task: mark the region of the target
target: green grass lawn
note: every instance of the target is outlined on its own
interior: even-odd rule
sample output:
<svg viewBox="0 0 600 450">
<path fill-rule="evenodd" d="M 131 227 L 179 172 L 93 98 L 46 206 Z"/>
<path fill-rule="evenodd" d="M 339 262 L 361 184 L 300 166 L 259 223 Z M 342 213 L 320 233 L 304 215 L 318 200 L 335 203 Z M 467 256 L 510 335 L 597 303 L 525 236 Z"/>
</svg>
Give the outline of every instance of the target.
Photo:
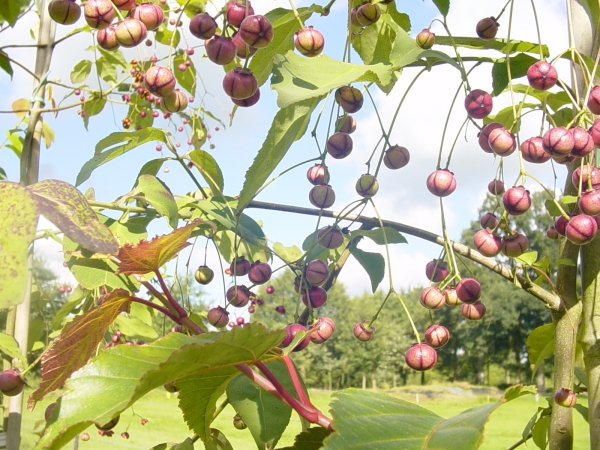
<svg viewBox="0 0 600 450">
<path fill-rule="evenodd" d="M 137 403 L 133 411 L 129 410 L 124 412 L 112 438 L 102 438 L 97 435 L 94 427 L 87 429 L 92 438 L 87 442 L 79 442 L 79 450 L 132 449 L 148 449 L 157 444 L 164 442 L 180 442 L 192 434 L 184 423 L 177 405 L 177 398 L 173 395 L 168 396 L 165 390 L 160 389 L 151 393 Z M 541 398 L 538 404 L 533 396 L 525 396 L 502 406 L 492 414 L 485 430 L 485 440 L 481 450 L 504 450 L 518 440 L 525 425 L 538 408 L 545 405 L 545 400 Z M 229 407 L 222 412 L 213 425 L 225 433 L 235 450 L 252 450 L 256 447 L 248 430 L 237 430 L 232 426 L 233 410 Z M 487 402 L 487 397 L 469 397 L 464 399 L 426 400 L 420 401 L 420 405 L 431 410 L 444 417 L 449 417 L 467 409 Z M 23 423 L 23 441 L 20 449 L 26 450 L 34 447 L 37 437 L 33 431 L 36 422 L 43 418 L 45 408 L 52 398 L 37 405 L 33 413 L 25 412 Z M 574 412 L 576 432 L 574 449 L 589 449 L 589 440 L 586 423 L 578 413 Z M 292 444 L 295 435 L 301 431 L 299 417 L 294 413 L 290 424 L 278 446 L 283 447 Z M 312 402 L 324 411 L 328 411 L 330 392 L 324 391 L 310 391 Z M 131 437 L 128 441 L 120 436 L 120 433 L 127 429 Z M 140 422 L 140 415 L 150 421 L 143 427 Z M 415 396 L 401 398 L 414 402 Z M 195 448 L 204 449 L 203 445 L 199 442 Z M 526 448 L 537 448 L 531 443 Z"/>
</svg>

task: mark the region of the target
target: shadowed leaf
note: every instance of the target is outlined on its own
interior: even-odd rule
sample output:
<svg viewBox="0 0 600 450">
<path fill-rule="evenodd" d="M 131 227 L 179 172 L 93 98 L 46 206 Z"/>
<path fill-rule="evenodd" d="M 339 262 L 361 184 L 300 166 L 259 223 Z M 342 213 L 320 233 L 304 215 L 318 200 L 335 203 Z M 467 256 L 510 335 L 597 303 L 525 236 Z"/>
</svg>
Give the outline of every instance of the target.
<svg viewBox="0 0 600 450">
<path fill-rule="evenodd" d="M 331 432 L 321 427 L 313 427 L 301 433 L 295 437 L 294 445 L 290 447 L 281 448 L 277 450 L 318 450 L 322 448 L 324 439 L 328 437 L 331 433 Z"/>
<path fill-rule="evenodd" d="M 172 333 L 150 344 L 133 346 L 122 345 L 102 350 L 90 363 L 72 375 L 68 381 L 64 394 L 60 400 L 60 408 L 55 421 L 48 425 L 36 448 L 41 449 L 60 449 L 93 423 L 105 423 L 129 407 L 150 391 L 172 381 L 179 389 L 180 406 L 189 425 L 206 440 L 211 433 L 209 426 L 212 420 L 218 398 L 224 392 L 225 386 L 219 387 L 220 375 L 225 371 L 231 372 L 231 377 L 237 375 L 236 364 L 252 362 L 270 355 L 270 351 L 280 343 L 284 336 L 285 331 L 269 332 L 261 325 L 254 324 L 236 328 L 228 332 L 208 333 L 197 336 L 188 336 L 181 333 Z M 212 374 L 217 375 L 215 383 Z"/>
<path fill-rule="evenodd" d="M 118 273 L 127 275 L 138 274 L 144 274 L 156 271 L 162 266 L 190 244 L 186 242 L 189 238 L 193 230 L 201 221 L 195 220 L 184 226 L 175 230 L 167 235 L 158 236 L 150 241 L 142 240 L 136 245 L 126 244 L 120 248 L 117 256 L 120 261 Z"/>
<path fill-rule="evenodd" d="M 0 308 L 5 308 L 22 302 L 26 286 L 28 269 L 27 267 L 28 249 L 35 236 L 39 213 L 37 209 L 37 203 L 28 189 L 17 183 L 3 182 L 0 185 L 0 211 L 4 211 L 0 216 L 0 271 Z"/>
<path fill-rule="evenodd" d="M 365 270 L 369 276 L 371 281 L 372 291 L 374 293 L 384 277 L 385 271 L 385 260 L 381 254 L 377 253 L 366 252 L 357 248 L 357 247 L 353 245 L 349 247 L 351 255 L 352 254 Z"/>
<path fill-rule="evenodd" d="M 101 305 L 91 309 L 66 324 L 61 333 L 53 342 L 51 347 L 44 355 L 42 359 L 42 380 L 38 389 L 31 394 L 28 400 L 28 407 L 31 411 L 37 402 L 43 399 L 45 395 L 62 387 L 69 376 L 77 370 L 85 365 L 96 350 L 108 328 L 119 314 L 124 310 L 125 305 L 129 300 L 129 292 L 122 290 L 114 290 L 105 297 Z"/>
<path fill-rule="evenodd" d="M 118 244 L 115 238 L 105 225 L 101 223 L 83 195 L 73 186 L 65 182 L 57 180 L 44 180 L 29 187 L 38 204 L 39 211 L 68 237 L 90 251 L 111 254 L 117 252 Z"/>
<path fill-rule="evenodd" d="M 0 333 L 0 351 L 11 358 L 22 359 L 23 357 L 22 353 L 14 337 L 4 333 Z"/>
<path fill-rule="evenodd" d="M 210 438 L 205 443 L 206 450 L 233 450 L 233 448 L 229 442 L 226 437 L 221 431 L 217 429 L 211 428 L 211 433 Z"/>
</svg>

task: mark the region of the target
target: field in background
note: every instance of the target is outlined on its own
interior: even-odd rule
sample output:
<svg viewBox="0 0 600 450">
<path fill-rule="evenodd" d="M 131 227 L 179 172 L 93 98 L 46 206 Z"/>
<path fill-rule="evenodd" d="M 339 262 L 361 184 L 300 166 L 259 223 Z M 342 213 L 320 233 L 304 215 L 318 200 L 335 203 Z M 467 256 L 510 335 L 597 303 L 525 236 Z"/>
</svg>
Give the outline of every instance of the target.
<svg viewBox="0 0 600 450">
<path fill-rule="evenodd" d="M 112 438 L 103 438 L 97 435 L 95 427 L 91 427 L 87 430 L 91 437 L 89 442 L 79 442 L 79 450 L 131 449 L 146 450 L 162 442 L 180 442 L 192 434 L 182 420 L 175 395 L 168 395 L 163 389 L 158 389 L 137 403 L 133 412 L 129 410 L 123 413 Z M 450 387 L 438 386 L 412 386 L 394 391 L 393 395 L 415 403 L 418 392 L 419 405 L 432 410 L 444 417 L 455 415 L 469 408 L 497 400 L 498 391 L 490 390 L 479 391 L 475 386 L 474 391 L 464 385 Z M 480 449 L 487 450 L 499 450 L 507 448 L 518 440 L 525 425 L 538 408 L 547 404 L 541 396 L 536 404 L 535 396 L 527 396 L 505 404 L 493 413 L 485 431 L 485 442 Z M 213 426 L 223 431 L 230 441 L 235 450 L 254 450 L 256 447 L 248 430 L 236 430 L 232 424 L 233 410 L 229 406 L 217 419 Z M 24 416 L 22 450 L 33 449 L 37 437 L 33 433 L 35 423 L 43 418 L 45 407 L 53 398 L 38 404 L 33 414 L 26 412 Z M 575 449 L 589 448 L 588 427 L 581 415 L 574 411 L 575 423 Z M 292 444 L 294 436 L 301 430 L 299 418 L 294 413 L 290 425 L 277 447 L 284 447 Z M 331 391 L 310 391 L 311 401 L 318 407 L 327 412 Z M 128 441 L 119 435 L 128 428 L 131 437 Z M 140 416 L 150 420 L 144 427 L 140 423 Z M 532 442 L 522 448 L 536 448 Z M 200 442 L 196 446 L 198 450 L 205 448 Z"/>
</svg>

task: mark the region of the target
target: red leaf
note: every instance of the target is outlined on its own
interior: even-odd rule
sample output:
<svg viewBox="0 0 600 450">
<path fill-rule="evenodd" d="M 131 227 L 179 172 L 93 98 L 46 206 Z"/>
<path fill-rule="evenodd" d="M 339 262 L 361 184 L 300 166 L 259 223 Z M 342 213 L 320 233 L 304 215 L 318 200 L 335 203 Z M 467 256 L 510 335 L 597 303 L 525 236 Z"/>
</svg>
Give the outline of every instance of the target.
<svg viewBox="0 0 600 450">
<path fill-rule="evenodd" d="M 32 393 L 28 400 L 28 409 L 32 410 L 38 400 L 42 400 L 45 395 L 62 387 L 69 376 L 74 372 L 85 365 L 96 350 L 103 338 L 108 328 L 122 311 L 126 311 L 127 304 L 130 296 L 126 290 L 116 289 L 106 295 L 101 305 L 87 311 L 66 324 L 61 333 L 54 341 L 42 359 L 42 380 L 38 389 Z"/>
<path fill-rule="evenodd" d="M 177 255 L 179 252 L 190 244 L 186 242 L 189 238 L 194 228 L 203 221 L 198 219 L 191 222 L 185 226 L 177 229 L 166 235 L 158 236 L 150 241 L 144 240 L 140 241 L 137 245 L 126 244 L 120 248 L 117 256 L 120 261 L 118 272 L 126 275 L 141 274 L 158 271 L 160 267 Z"/>
</svg>

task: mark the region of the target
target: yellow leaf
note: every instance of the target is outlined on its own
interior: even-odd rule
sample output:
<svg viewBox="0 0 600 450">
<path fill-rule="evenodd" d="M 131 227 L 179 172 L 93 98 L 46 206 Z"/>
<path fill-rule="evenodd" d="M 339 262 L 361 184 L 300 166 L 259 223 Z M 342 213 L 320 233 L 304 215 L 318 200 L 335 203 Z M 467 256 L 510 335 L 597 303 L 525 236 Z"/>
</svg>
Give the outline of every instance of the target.
<svg viewBox="0 0 600 450">
<path fill-rule="evenodd" d="M 12 109 L 18 117 L 24 116 L 27 112 L 22 112 L 22 110 L 28 110 L 30 107 L 30 102 L 27 100 L 22 98 L 17 100 L 12 103 Z M 19 111 L 21 112 L 16 112 Z"/>
</svg>

